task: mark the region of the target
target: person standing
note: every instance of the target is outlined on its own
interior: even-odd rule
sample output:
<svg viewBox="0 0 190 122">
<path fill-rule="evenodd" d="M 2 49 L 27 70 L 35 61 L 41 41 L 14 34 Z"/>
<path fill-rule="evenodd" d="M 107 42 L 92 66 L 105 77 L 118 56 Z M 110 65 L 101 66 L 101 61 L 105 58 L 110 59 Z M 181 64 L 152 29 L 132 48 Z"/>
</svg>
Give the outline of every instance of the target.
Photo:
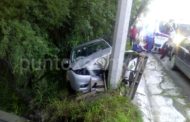
<svg viewBox="0 0 190 122">
<path fill-rule="evenodd" d="M 171 54 L 170 54 L 172 50 L 173 44 L 172 40 L 170 37 L 166 43 L 165 41 L 165 45 L 164 43 L 161 53 L 160 59 L 162 59 L 166 56 L 168 55 L 169 56 L 169 60 L 171 60 Z"/>
<path fill-rule="evenodd" d="M 130 31 L 130 35 L 129 33 L 130 37 L 130 46 L 132 46 L 132 45 L 136 40 L 138 34 L 138 30 L 135 25 L 133 26 L 131 26 Z"/>
</svg>

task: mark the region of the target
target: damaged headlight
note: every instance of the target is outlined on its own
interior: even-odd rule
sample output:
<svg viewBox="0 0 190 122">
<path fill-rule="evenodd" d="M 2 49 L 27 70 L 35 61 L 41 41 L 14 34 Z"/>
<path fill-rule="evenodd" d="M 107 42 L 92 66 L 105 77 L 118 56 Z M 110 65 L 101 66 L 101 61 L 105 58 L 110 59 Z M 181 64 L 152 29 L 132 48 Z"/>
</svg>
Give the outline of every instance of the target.
<svg viewBox="0 0 190 122">
<path fill-rule="evenodd" d="M 89 71 L 85 68 L 83 68 L 81 69 L 73 70 L 76 74 L 83 75 L 90 75 Z"/>
<path fill-rule="evenodd" d="M 105 57 L 101 57 L 103 58 L 99 58 L 96 62 L 95 65 L 100 66 L 98 67 L 102 69 L 106 68 L 107 61 Z"/>
</svg>

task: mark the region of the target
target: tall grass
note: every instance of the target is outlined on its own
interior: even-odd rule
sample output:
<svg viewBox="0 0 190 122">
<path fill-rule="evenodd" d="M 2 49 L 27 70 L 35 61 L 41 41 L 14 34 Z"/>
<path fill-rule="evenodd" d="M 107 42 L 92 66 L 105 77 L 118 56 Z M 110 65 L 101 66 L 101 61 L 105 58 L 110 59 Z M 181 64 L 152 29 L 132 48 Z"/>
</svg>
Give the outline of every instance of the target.
<svg viewBox="0 0 190 122">
<path fill-rule="evenodd" d="M 60 100 L 55 100 L 50 104 L 46 110 L 46 121 L 52 121 L 50 122 L 58 121 L 56 122 L 63 121 L 74 121 L 95 122 L 142 122 L 142 119 L 140 114 L 136 107 L 125 97 L 120 96 L 116 93 L 105 93 L 107 94 L 102 94 L 90 99 L 90 100 L 81 101 L 67 100 L 66 99 L 62 101 Z"/>
</svg>

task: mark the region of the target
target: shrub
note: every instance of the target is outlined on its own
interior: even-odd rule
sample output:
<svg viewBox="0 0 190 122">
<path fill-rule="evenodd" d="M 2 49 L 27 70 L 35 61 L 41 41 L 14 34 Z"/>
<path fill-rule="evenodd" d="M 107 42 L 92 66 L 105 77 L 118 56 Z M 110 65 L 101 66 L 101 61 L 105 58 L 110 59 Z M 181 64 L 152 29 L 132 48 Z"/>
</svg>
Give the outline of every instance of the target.
<svg viewBox="0 0 190 122">
<path fill-rule="evenodd" d="M 95 122 L 116 122 L 120 121 L 125 122 L 129 122 L 133 121 L 138 122 L 142 122 L 142 119 L 137 109 L 126 97 L 118 96 L 118 94 L 114 93 L 107 93 L 99 96 L 99 95 L 94 98 L 90 98 L 90 100 L 82 101 L 78 101 L 70 100 L 66 99 L 62 101 L 57 99 L 51 102 L 51 103 L 46 111 L 48 114 L 48 118 L 46 118 L 48 122 L 48 120 L 53 122 L 54 121 L 76 121 Z"/>
</svg>

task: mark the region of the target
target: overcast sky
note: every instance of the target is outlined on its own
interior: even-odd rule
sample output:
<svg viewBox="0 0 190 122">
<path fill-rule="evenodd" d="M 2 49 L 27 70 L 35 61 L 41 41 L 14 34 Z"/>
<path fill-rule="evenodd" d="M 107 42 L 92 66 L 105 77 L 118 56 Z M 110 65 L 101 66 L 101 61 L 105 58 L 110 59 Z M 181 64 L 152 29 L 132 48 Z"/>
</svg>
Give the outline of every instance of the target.
<svg viewBox="0 0 190 122">
<path fill-rule="evenodd" d="M 185 21 L 186 23 L 190 23 L 190 13 L 189 15 L 190 9 L 190 0 L 152 0 L 152 1 L 148 8 L 149 8 L 148 17 L 154 19 L 160 20 L 175 19 L 177 21 Z"/>
</svg>

